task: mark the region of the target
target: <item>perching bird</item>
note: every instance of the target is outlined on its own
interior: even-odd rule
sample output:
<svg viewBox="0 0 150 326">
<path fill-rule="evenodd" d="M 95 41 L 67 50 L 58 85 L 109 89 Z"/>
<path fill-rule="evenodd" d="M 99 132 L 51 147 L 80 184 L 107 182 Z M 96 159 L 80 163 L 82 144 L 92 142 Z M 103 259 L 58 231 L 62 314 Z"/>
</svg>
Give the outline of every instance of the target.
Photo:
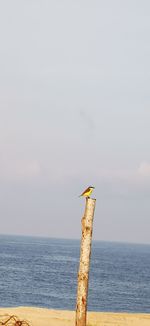
<svg viewBox="0 0 150 326">
<path fill-rule="evenodd" d="M 89 186 L 79 197 L 83 196 L 86 197 L 90 197 L 90 196 L 92 192 L 94 188 L 95 190 L 95 187 L 91 186 Z"/>
</svg>

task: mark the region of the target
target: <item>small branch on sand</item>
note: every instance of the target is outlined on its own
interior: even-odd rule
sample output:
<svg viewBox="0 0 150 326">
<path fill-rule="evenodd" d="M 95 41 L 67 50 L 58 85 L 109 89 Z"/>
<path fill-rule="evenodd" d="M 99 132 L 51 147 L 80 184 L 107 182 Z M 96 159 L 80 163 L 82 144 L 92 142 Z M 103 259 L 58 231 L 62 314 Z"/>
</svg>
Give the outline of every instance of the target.
<svg viewBox="0 0 150 326">
<path fill-rule="evenodd" d="M 19 320 L 19 318 L 17 316 L 13 315 L 4 315 L 0 316 L 0 325 L 13 326 L 31 326 L 31 324 L 30 324 L 25 320 Z"/>
</svg>

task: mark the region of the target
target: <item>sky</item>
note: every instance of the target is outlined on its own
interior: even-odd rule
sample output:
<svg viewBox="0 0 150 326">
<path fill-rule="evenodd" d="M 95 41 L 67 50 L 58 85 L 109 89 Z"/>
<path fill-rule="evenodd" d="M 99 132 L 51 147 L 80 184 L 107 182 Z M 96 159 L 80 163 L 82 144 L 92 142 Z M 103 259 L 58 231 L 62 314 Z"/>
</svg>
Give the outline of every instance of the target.
<svg viewBox="0 0 150 326">
<path fill-rule="evenodd" d="M 77 196 L 89 185 L 95 186 L 94 196 L 97 200 L 94 221 L 93 238 L 97 240 L 150 243 L 150 99 L 149 87 L 150 83 L 150 1 L 128 0 L 124 1 L 114 0 L 78 0 L 74 1 L 62 0 L 6 0 L 0 2 L 0 214 L 1 234 L 12 234 L 69 238 L 81 238 L 81 218 L 84 212 L 85 200 Z"/>
</svg>

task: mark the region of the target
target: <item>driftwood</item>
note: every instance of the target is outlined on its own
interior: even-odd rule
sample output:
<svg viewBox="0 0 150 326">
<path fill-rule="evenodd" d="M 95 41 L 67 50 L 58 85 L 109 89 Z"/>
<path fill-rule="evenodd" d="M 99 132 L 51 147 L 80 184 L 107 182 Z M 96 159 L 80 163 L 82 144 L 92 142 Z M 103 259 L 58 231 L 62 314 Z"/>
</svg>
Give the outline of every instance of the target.
<svg viewBox="0 0 150 326">
<path fill-rule="evenodd" d="M 30 324 L 25 320 L 20 320 L 17 316 L 13 315 L 0 315 L 0 325 L 13 326 L 31 326 L 31 324 Z"/>
</svg>

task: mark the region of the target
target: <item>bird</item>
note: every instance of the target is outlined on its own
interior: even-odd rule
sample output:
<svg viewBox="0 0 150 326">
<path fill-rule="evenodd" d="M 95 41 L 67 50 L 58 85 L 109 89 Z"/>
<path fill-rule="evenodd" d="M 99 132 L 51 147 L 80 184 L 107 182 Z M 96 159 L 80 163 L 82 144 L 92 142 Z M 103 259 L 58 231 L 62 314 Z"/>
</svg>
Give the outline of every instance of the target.
<svg viewBox="0 0 150 326">
<path fill-rule="evenodd" d="M 84 191 L 79 197 L 83 196 L 84 197 L 90 197 L 91 194 L 94 188 L 95 190 L 95 187 L 91 186 L 89 186 L 88 188 L 84 190 Z"/>
</svg>

